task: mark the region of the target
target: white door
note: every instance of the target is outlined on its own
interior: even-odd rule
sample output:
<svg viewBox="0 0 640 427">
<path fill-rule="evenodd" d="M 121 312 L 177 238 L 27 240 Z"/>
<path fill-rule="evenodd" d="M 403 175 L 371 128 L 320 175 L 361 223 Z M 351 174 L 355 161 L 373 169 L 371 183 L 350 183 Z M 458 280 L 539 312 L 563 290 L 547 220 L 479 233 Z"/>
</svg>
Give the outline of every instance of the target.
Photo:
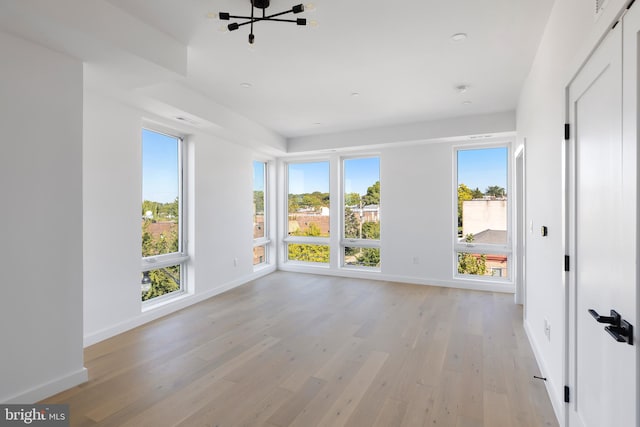
<svg viewBox="0 0 640 427">
<path fill-rule="evenodd" d="M 637 343 L 618 342 L 605 328 L 613 325 L 598 323 L 589 309 L 604 317 L 610 317 L 610 310 L 616 310 L 623 319 L 636 326 L 637 312 L 637 274 L 636 270 L 637 234 L 636 136 L 623 135 L 623 117 L 636 119 L 637 108 L 634 101 L 631 112 L 623 110 L 623 97 L 628 102 L 627 76 L 623 80 L 623 27 L 622 22 L 610 32 L 569 86 L 569 109 L 572 137 L 568 147 L 569 219 L 568 243 L 571 262 L 568 280 L 568 345 L 567 378 L 569 386 L 568 422 L 571 427 L 638 426 Z M 637 69 L 633 78 L 637 81 Z M 632 41 L 637 46 L 637 37 Z"/>
</svg>

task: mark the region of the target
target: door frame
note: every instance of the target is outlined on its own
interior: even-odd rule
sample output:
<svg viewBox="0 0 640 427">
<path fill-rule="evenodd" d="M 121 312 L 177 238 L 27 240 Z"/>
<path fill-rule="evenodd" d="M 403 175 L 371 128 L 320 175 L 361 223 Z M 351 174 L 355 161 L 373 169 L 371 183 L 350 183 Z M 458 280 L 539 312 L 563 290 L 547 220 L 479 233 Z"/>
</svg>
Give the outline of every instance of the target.
<svg viewBox="0 0 640 427">
<path fill-rule="evenodd" d="M 562 147 L 562 163 L 563 167 L 562 182 L 563 193 L 562 197 L 563 215 L 563 250 L 566 255 L 574 255 L 575 233 L 571 231 L 575 224 L 575 164 L 571 161 L 575 160 L 574 128 L 571 115 L 572 111 L 571 107 L 570 88 L 584 67 L 614 27 L 620 24 L 624 25 L 623 18 L 635 0 L 629 0 L 623 5 L 597 39 L 582 62 L 576 63 L 564 87 L 565 95 L 565 123 L 571 125 L 569 139 L 564 139 Z M 634 172 L 636 176 L 632 203 L 635 208 L 635 220 L 633 227 L 636 253 L 633 255 L 640 256 L 640 214 L 639 196 L 640 184 L 638 180 L 640 164 L 639 150 L 634 147 L 638 143 L 640 120 L 638 110 L 640 98 L 638 92 L 640 75 L 639 52 L 625 42 L 625 34 L 623 30 L 622 34 L 623 50 L 623 63 L 622 76 L 625 87 L 622 94 L 623 109 L 622 114 L 623 126 L 622 130 L 623 146 L 631 145 L 635 149 L 624 159 L 636 162 Z M 573 313 L 571 281 L 574 271 L 565 271 L 563 276 L 564 298 L 564 340 L 563 375 L 565 384 L 574 387 L 571 383 L 570 362 L 571 317 Z M 640 375 L 640 342 L 639 338 L 640 318 L 640 262 L 634 259 L 636 266 L 636 308 L 634 330 L 636 361 L 636 375 Z M 570 408 L 566 402 L 563 408 L 563 417 L 559 421 L 563 427 L 570 426 Z M 625 108 L 633 110 L 634 122 L 625 121 Z M 635 80 L 627 76 L 630 63 L 635 64 Z M 640 427 L 640 405 L 636 405 L 636 427 Z M 640 398 L 640 379 L 636 379 L 636 396 Z M 573 269 L 574 259 L 572 257 L 569 270 Z"/>
<path fill-rule="evenodd" d="M 523 318 L 527 319 L 526 304 L 525 253 L 525 247 L 526 235 L 525 231 L 526 211 L 525 207 L 526 171 L 526 138 L 524 138 L 522 143 L 515 151 L 513 162 L 513 175 L 515 195 L 515 203 L 513 211 L 514 221 L 513 220 L 514 228 L 514 277 L 515 288 L 514 303 L 523 305 Z"/>
</svg>

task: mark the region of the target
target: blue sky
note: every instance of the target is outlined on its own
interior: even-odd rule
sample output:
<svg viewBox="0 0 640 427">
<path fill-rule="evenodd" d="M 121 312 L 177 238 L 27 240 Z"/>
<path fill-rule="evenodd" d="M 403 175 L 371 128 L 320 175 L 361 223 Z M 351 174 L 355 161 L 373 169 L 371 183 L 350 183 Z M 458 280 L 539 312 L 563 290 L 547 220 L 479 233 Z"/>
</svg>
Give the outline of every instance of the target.
<svg viewBox="0 0 640 427">
<path fill-rule="evenodd" d="M 253 175 L 253 179 L 254 185 L 253 187 L 254 191 L 264 191 L 264 174 L 265 170 L 264 166 L 264 162 L 254 161 Z"/>
<path fill-rule="evenodd" d="M 293 163 L 289 164 L 289 193 L 294 194 L 311 193 L 315 191 L 324 192 L 329 192 L 329 162 L 324 161 L 322 162 L 300 163 Z M 379 180 L 379 157 L 350 159 L 345 160 L 345 190 L 347 193 L 356 192 L 362 195 L 366 194 L 367 188 Z"/>
<path fill-rule="evenodd" d="M 165 203 L 173 201 L 178 195 L 178 144 L 176 138 L 150 131 L 145 129 L 143 133 L 143 199 Z M 484 192 L 488 186 L 497 185 L 507 189 L 507 147 L 461 150 L 457 151 L 458 171 L 458 183 L 463 183 L 472 189 L 478 188 Z M 329 162 L 294 163 L 289 165 L 289 192 L 293 194 L 310 193 L 316 191 L 329 192 Z M 344 161 L 345 173 L 345 193 L 357 192 L 362 195 L 366 193 L 367 188 L 379 180 L 379 157 L 348 159 Z M 254 167 L 254 189 L 264 189 L 264 181 L 262 169 Z"/>
<path fill-rule="evenodd" d="M 143 200 L 146 200 L 165 203 L 174 201 L 178 194 L 179 185 L 178 148 L 179 144 L 176 138 L 143 129 L 142 147 L 143 153 L 143 163 L 142 167 L 143 175 Z"/>
<path fill-rule="evenodd" d="M 458 184 L 463 183 L 473 190 L 477 187 L 483 192 L 490 186 L 497 185 L 507 190 L 507 157 L 508 153 L 506 147 L 498 147 L 496 148 L 458 150 Z"/>
</svg>

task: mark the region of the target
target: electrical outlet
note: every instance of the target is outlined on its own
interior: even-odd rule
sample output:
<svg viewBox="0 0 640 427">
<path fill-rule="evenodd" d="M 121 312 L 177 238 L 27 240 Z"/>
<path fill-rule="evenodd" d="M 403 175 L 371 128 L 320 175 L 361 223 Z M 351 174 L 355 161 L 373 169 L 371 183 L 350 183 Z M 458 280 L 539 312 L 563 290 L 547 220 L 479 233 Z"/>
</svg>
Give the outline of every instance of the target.
<svg viewBox="0 0 640 427">
<path fill-rule="evenodd" d="M 545 318 L 544 321 L 544 332 L 546 337 L 549 342 L 550 340 L 551 326 L 548 320 L 548 319 Z"/>
<path fill-rule="evenodd" d="M 414 265 L 415 264 L 419 264 L 419 257 L 413 257 L 412 261 Z"/>
</svg>

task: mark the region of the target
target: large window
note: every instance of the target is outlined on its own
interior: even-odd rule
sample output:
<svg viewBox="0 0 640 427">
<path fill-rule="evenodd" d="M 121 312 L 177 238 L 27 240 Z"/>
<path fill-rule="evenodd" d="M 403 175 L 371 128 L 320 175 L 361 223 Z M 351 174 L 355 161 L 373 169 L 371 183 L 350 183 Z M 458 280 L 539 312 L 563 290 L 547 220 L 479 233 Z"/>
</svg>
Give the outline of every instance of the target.
<svg viewBox="0 0 640 427">
<path fill-rule="evenodd" d="M 456 275 L 508 279 L 510 274 L 510 233 L 509 226 L 510 210 L 508 186 L 509 150 L 507 146 L 495 146 L 471 149 L 461 148 L 456 150 L 457 170 L 457 214 L 455 230 L 455 247 Z"/>
<path fill-rule="evenodd" d="M 343 159 L 343 215 L 344 213 L 342 248 L 342 260 L 343 266 L 379 268 L 380 264 L 380 163 L 378 157 L 370 157 L 366 158 Z"/>
<path fill-rule="evenodd" d="M 268 263 L 268 255 L 269 235 L 267 229 L 268 222 L 267 219 L 267 196 L 266 192 L 267 184 L 267 162 L 254 161 L 253 166 L 253 237 L 254 241 L 253 248 L 253 265 L 257 266 Z"/>
<path fill-rule="evenodd" d="M 330 194 L 329 190 L 330 176 L 330 166 L 328 161 L 321 162 L 289 163 L 287 167 L 288 208 L 288 235 L 285 240 L 287 247 L 287 260 L 294 261 L 320 263 L 329 263 L 330 253 L 329 245 L 330 223 Z"/>
<path fill-rule="evenodd" d="M 184 282 L 185 274 L 184 264 L 187 258 L 183 246 L 183 232 L 184 224 L 182 188 L 183 184 L 182 177 L 182 138 L 145 129 L 142 132 L 142 200 L 141 223 L 142 250 L 141 299 L 145 301 L 181 291 L 185 288 Z"/>
</svg>

